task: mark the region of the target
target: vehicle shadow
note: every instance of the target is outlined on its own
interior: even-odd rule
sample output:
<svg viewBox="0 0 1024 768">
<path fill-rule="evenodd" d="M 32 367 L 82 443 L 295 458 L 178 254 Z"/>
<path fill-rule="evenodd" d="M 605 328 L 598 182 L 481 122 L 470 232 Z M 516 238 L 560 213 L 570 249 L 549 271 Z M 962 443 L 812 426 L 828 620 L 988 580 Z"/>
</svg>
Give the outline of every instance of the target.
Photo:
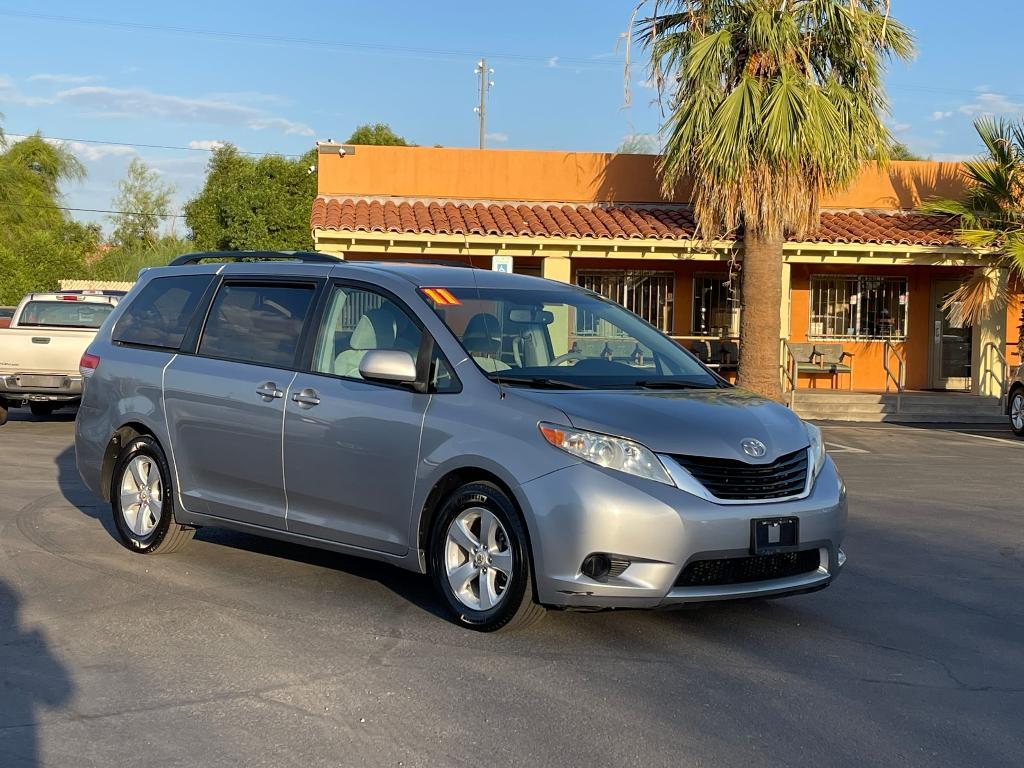
<svg viewBox="0 0 1024 768">
<path fill-rule="evenodd" d="M 0 695 L 0 764 L 8 768 L 33 768 L 42 764 L 39 752 L 39 713 L 42 708 L 60 709 L 72 699 L 74 685 L 66 668 L 50 649 L 42 630 L 26 628 L 19 623 L 20 599 L 14 588 L 0 580 Z"/>
<path fill-rule="evenodd" d="M 362 580 L 377 582 L 404 600 L 426 612 L 443 618 L 448 615 L 438 601 L 428 578 L 387 564 L 298 544 L 221 528 L 205 527 L 198 530 L 195 537 L 196 541 L 337 571 Z M 118 538 L 109 503 L 98 498 L 84 485 L 77 471 L 73 446 L 69 446 L 57 456 L 58 484 L 64 498 L 86 516 L 98 521 L 112 538 Z"/>
</svg>

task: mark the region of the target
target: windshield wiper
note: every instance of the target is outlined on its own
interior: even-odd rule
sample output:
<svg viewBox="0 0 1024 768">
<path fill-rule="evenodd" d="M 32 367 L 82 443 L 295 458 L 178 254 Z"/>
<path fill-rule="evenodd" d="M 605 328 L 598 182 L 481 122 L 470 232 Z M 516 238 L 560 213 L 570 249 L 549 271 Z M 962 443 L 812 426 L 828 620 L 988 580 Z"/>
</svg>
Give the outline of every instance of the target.
<svg viewBox="0 0 1024 768">
<path fill-rule="evenodd" d="M 641 379 L 633 382 L 633 385 L 641 388 L 652 389 L 711 389 L 720 388 L 717 383 L 696 382 L 692 381 L 673 379 Z"/>
<path fill-rule="evenodd" d="M 561 379 L 556 379 L 544 377 L 515 377 L 503 376 L 496 374 L 489 374 L 488 377 L 493 381 L 499 382 L 504 385 L 514 385 L 527 386 L 536 388 L 555 389 L 589 389 L 586 386 L 573 382 Z"/>
</svg>

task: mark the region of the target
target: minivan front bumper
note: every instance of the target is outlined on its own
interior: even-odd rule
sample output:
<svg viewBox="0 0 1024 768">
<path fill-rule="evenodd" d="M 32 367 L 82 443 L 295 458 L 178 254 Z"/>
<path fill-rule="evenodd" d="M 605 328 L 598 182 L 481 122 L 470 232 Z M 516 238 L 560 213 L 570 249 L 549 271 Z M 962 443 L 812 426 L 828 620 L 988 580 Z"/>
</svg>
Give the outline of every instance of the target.
<svg viewBox="0 0 1024 768">
<path fill-rule="evenodd" d="M 842 569 L 840 551 L 847 515 L 846 490 L 831 460 L 827 461 L 806 498 L 771 503 L 717 504 L 667 485 L 582 463 L 544 475 L 519 487 L 531 537 L 538 600 L 543 604 L 565 607 L 670 607 L 702 602 L 783 595 L 817 590 L 829 585 Z M 799 519 L 799 553 L 775 556 L 773 561 L 751 559 L 751 520 L 791 516 Z M 591 554 L 608 555 L 618 567 L 600 581 L 583 574 L 583 561 Z M 686 566 L 703 562 L 701 578 L 687 578 Z"/>
</svg>

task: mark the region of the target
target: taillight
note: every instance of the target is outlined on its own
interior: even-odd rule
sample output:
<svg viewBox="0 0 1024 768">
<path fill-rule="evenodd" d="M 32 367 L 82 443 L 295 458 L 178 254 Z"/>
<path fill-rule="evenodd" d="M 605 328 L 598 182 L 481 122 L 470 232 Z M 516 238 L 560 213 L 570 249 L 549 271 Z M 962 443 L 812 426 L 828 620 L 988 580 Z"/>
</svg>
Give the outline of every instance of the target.
<svg viewBox="0 0 1024 768">
<path fill-rule="evenodd" d="M 94 373 L 100 362 L 100 357 L 86 351 L 81 358 L 79 366 L 80 374 L 84 377 L 89 377 Z"/>
</svg>

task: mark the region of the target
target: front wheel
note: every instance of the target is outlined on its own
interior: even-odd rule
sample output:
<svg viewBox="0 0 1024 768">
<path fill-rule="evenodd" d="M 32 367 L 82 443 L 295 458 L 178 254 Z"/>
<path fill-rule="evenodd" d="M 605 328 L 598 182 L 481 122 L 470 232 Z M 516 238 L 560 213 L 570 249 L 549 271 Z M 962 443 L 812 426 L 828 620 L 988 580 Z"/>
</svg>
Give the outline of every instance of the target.
<svg viewBox="0 0 1024 768">
<path fill-rule="evenodd" d="M 0 427 L 7 423 L 9 414 L 7 402 L 4 400 L 0 399 Z"/>
<path fill-rule="evenodd" d="M 1019 437 L 1024 437 L 1024 389 L 1019 388 L 1012 393 L 1009 406 L 1010 426 L 1015 435 Z"/>
<path fill-rule="evenodd" d="M 118 457 L 113 473 L 111 489 L 111 504 L 116 528 L 123 545 L 132 551 L 143 554 L 169 553 L 179 549 L 193 537 L 194 529 L 179 525 L 173 516 L 173 492 L 170 469 L 160 445 L 152 437 L 140 436 L 129 441 Z"/>
<path fill-rule="evenodd" d="M 458 488 L 447 498 L 435 520 L 430 543 L 431 576 L 439 593 L 459 625 L 479 631 L 511 630 L 525 627 L 539 620 L 545 609 L 533 602 L 532 574 L 525 527 L 512 501 L 500 488 L 490 482 L 473 482 Z"/>
</svg>

